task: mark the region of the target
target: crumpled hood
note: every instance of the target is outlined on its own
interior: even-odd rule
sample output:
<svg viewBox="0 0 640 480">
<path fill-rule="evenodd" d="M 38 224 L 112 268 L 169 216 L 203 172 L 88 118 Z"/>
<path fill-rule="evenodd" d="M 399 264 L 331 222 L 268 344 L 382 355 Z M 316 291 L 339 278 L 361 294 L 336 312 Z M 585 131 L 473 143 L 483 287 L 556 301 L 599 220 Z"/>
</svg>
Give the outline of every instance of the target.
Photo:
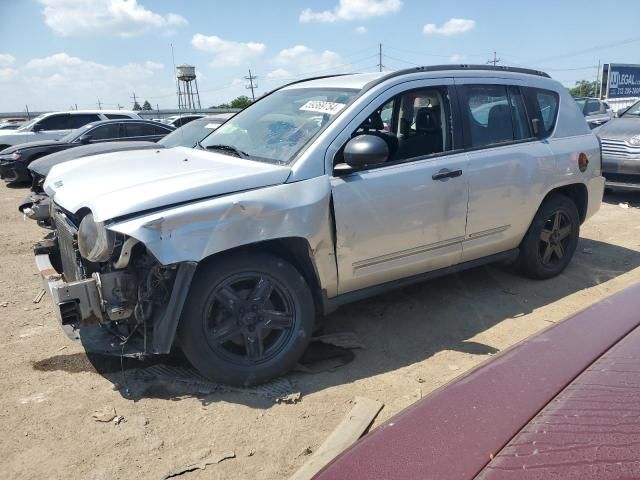
<svg viewBox="0 0 640 480">
<path fill-rule="evenodd" d="M 58 164 L 86 156 L 88 156 L 119 151 L 149 149 L 159 149 L 164 147 L 153 142 L 143 141 L 120 141 L 116 142 L 107 142 L 83 145 L 47 155 L 34 161 L 29 164 L 29 170 L 33 171 L 43 176 L 47 176 L 52 167 Z"/>
<path fill-rule="evenodd" d="M 640 118 L 626 118 L 615 118 L 600 127 L 597 132 L 598 136 L 602 138 L 626 140 L 635 135 L 640 134 Z"/>
<path fill-rule="evenodd" d="M 82 208 L 90 208 L 96 221 L 102 221 L 151 209 L 234 192 L 284 183 L 290 174 L 290 168 L 248 160 L 222 154 L 176 146 L 170 149 L 142 150 L 109 153 L 82 158 L 54 166 L 51 170 L 43 187 L 54 202 L 70 212 L 76 212 Z"/>
</svg>

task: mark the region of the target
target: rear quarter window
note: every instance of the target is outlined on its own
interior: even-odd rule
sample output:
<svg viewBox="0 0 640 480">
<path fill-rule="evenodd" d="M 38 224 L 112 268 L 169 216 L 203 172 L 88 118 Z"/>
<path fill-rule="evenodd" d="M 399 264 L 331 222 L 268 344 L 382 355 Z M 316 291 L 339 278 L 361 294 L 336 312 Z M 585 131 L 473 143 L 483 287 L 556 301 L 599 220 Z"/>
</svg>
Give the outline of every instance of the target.
<svg viewBox="0 0 640 480">
<path fill-rule="evenodd" d="M 555 91 L 530 87 L 527 89 L 529 94 L 529 113 L 532 120 L 538 119 L 541 120 L 541 126 L 544 130 L 544 136 L 550 135 L 553 131 L 557 122 L 559 103 L 559 96 Z"/>
</svg>

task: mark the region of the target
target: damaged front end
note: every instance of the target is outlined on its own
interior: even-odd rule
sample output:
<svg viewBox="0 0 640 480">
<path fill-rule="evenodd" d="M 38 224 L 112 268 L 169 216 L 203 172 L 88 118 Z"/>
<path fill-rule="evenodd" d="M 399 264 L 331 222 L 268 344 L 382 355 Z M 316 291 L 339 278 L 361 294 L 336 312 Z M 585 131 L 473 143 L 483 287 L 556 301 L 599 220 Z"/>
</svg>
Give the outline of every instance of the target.
<svg viewBox="0 0 640 480">
<path fill-rule="evenodd" d="M 34 246 L 37 267 L 54 303 L 56 315 L 67 336 L 83 343 L 88 350 L 119 354 L 125 351 L 130 354 L 168 353 L 172 345 L 178 319 L 197 263 L 191 262 L 163 266 L 134 238 L 110 231 L 102 222 L 95 222 L 91 213 L 87 211 L 81 218 L 63 210 L 54 203 L 51 207 L 51 219 L 54 230 L 45 239 Z M 94 344 L 96 337 L 111 340 Z"/>
</svg>

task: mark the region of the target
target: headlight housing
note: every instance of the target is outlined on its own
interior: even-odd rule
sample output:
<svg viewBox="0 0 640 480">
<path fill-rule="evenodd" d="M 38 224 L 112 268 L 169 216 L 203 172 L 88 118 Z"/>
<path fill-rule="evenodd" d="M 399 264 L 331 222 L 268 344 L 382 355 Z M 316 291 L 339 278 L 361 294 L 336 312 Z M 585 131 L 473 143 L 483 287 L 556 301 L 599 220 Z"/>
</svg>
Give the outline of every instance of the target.
<svg viewBox="0 0 640 480">
<path fill-rule="evenodd" d="M 15 151 L 17 152 L 13 152 L 11 156 L 11 160 L 19 160 L 21 158 L 22 154 L 20 151 Z"/>
<path fill-rule="evenodd" d="M 78 232 L 78 247 L 82 257 L 91 262 L 104 262 L 109 260 L 113 254 L 115 242 L 115 233 L 105 228 L 104 222 L 95 222 L 92 214 L 88 213 L 81 221 Z"/>
</svg>

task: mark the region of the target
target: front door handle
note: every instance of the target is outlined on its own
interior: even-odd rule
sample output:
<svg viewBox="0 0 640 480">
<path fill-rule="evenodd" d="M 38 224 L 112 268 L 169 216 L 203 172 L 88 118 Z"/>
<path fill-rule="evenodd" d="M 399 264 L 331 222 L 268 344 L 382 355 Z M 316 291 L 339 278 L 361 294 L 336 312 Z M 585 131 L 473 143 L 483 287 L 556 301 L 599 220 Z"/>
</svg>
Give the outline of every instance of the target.
<svg viewBox="0 0 640 480">
<path fill-rule="evenodd" d="M 450 170 L 446 168 L 444 168 L 437 173 L 433 175 L 432 174 L 432 179 L 435 180 L 445 180 L 449 178 L 453 178 L 458 177 L 462 175 L 462 171 L 461 169 L 455 170 Z"/>
</svg>

